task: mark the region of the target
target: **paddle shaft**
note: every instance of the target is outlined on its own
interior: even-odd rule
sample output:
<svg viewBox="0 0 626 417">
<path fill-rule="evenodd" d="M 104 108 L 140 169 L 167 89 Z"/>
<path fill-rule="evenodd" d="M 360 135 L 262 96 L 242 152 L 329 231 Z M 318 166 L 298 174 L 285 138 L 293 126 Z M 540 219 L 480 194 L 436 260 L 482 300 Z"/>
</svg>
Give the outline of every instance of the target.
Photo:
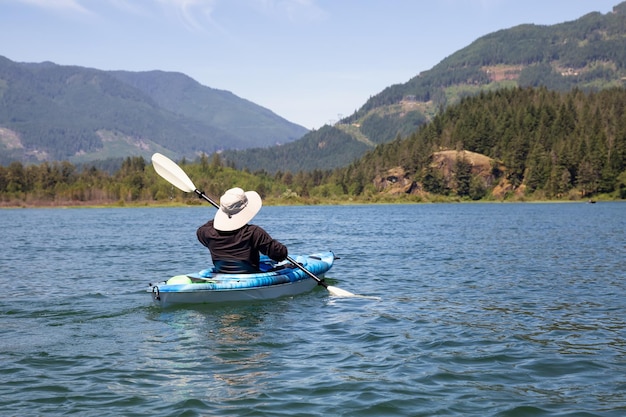
<svg viewBox="0 0 626 417">
<path fill-rule="evenodd" d="M 212 205 L 217 209 L 219 209 L 219 205 L 204 193 L 204 192 L 197 189 L 194 190 L 194 191 L 198 196 L 198 197 L 203 199 L 210 203 Z"/>
</svg>

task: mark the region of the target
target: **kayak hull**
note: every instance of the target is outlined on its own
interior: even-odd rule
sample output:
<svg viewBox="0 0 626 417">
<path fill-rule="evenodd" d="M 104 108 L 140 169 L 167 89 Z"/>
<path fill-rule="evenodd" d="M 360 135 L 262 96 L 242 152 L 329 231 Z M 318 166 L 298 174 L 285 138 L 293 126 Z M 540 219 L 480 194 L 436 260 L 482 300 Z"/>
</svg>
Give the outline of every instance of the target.
<svg viewBox="0 0 626 417">
<path fill-rule="evenodd" d="M 265 257 L 265 261 L 271 267 L 270 271 L 251 274 L 220 274 L 210 269 L 191 274 L 175 276 L 160 284 L 151 284 L 148 289 L 155 304 L 164 307 L 181 304 L 212 304 L 274 299 L 282 297 L 298 295 L 312 290 L 318 283 L 299 268 L 285 261 L 281 263 L 275 263 Z M 309 271 L 321 279 L 332 266 L 335 258 L 333 252 L 324 252 L 303 256 L 294 256 L 293 259 Z"/>
</svg>

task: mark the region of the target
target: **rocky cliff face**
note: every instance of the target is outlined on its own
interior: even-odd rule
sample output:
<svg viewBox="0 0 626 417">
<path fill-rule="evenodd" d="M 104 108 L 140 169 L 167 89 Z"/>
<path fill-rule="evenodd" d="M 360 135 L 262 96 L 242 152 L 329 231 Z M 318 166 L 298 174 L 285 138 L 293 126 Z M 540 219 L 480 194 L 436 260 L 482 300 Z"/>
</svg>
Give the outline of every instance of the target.
<svg viewBox="0 0 626 417">
<path fill-rule="evenodd" d="M 479 180 L 485 188 L 493 189 L 503 193 L 510 192 L 511 188 L 506 186 L 506 181 L 503 175 L 506 171 L 506 167 L 501 163 L 482 154 L 468 151 L 443 150 L 432 154 L 430 168 L 440 173 L 446 188 L 455 191 L 457 182 L 457 168 L 460 160 L 468 166 L 472 177 Z M 375 178 L 374 184 L 378 190 L 390 194 L 424 194 L 425 192 L 422 185 L 414 179 L 414 175 L 407 172 L 401 167 L 395 167 L 388 170 L 384 175 L 380 175 Z"/>
</svg>

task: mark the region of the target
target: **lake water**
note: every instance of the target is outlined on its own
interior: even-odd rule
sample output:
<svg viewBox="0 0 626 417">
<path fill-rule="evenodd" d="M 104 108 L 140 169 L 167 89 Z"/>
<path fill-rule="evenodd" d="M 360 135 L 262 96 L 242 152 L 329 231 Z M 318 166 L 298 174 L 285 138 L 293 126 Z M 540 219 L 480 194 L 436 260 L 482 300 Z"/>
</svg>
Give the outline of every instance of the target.
<svg viewBox="0 0 626 417">
<path fill-rule="evenodd" d="M 214 213 L 210 206 L 187 208 L 50 209 L 0 210 L 1 249 L 0 256 L 0 416 L 475 416 L 626 416 L 626 203 L 566 204 L 441 204 L 264 208 L 254 221 L 288 246 L 292 255 L 331 249 L 341 258 L 327 275 L 333 286 L 374 298 L 335 298 L 320 286 L 310 293 L 276 301 L 220 306 L 195 306 L 163 310 L 153 305 L 147 283 L 207 267 L 209 255 L 195 239 L 195 229 Z"/>
</svg>

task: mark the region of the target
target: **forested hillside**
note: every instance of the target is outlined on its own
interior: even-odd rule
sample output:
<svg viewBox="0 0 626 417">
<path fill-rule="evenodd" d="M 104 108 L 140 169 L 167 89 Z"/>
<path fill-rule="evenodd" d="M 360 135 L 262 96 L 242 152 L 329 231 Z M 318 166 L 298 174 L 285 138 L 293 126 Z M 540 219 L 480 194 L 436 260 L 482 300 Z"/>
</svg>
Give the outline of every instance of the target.
<svg viewBox="0 0 626 417">
<path fill-rule="evenodd" d="M 225 151 L 220 155 L 231 165 L 238 168 L 242 167 L 252 172 L 263 171 L 274 173 L 280 171 L 284 172 L 311 171 L 317 169 L 327 170 L 340 167 L 345 165 L 345 155 L 361 155 L 372 147 L 339 129 L 326 125 L 319 129 L 311 132 L 300 140 L 284 145 L 262 149 L 262 148 L 251 149 L 249 153 L 229 150 Z"/>
<path fill-rule="evenodd" d="M 581 199 L 585 198 L 626 199 L 626 89 L 618 88 L 586 93 L 580 90 L 561 93 L 542 88 L 515 88 L 482 93 L 465 99 L 447 109 L 407 138 L 380 145 L 349 166 L 331 170 L 260 172 L 253 173 L 229 167 L 219 154 L 204 156 L 194 163 L 179 161 L 197 186 L 215 197 L 233 186 L 257 190 L 268 202 L 313 204 L 317 203 L 344 202 L 470 200 Z M 193 195 L 184 195 L 159 177 L 143 158 L 127 158 L 119 171 L 110 175 L 94 167 L 80 170 L 68 162 L 25 166 L 18 161 L 0 169 L 0 204 L 11 206 L 26 205 L 160 203 L 175 201 L 197 202 Z"/>
<path fill-rule="evenodd" d="M 430 120 L 442 109 L 457 103 L 463 98 L 487 91 L 516 87 L 546 87 L 550 90 L 565 92 L 575 88 L 586 92 L 626 86 L 626 1 L 614 7 L 611 13 L 604 14 L 592 12 L 574 21 L 548 26 L 526 24 L 488 34 L 476 40 L 466 47 L 450 55 L 430 70 L 422 72 L 406 82 L 390 86 L 372 97 L 355 113 L 338 122 L 324 137 L 327 142 L 333 133 L 339 137 L 347 133 L 367 145 L 363 150 L 394 140 L 399 136 L 405 137 L 415 131 L 418 126 Z M 273 172 L 279 169 L 294 170 L 296 163 L 283 165 L 281 153 L 277 150 L 275 160 L 264 158 L 262 163 L 257 163 L 251 155 L 255 150 L 225 153 L 225 157 L 238 168 L 262 169 Z M 347 165 L 362 154 L 353 154 L 351 149 L 332 154 L 332 162 L 322 153 L 315 155 L 319 166 L 303 165 L 302 169 Z M 317 141 L 312 131 L 303 141 Z M 588 5 L 593 11 L 593 1 Z"/>
<path fill-rule="evenodd" d="M 430 70 L 419 74 L 407 82 L 389 87 L 370 99 L 357 113 L 349 117 L 349 121 L 358 120 L 374 108 L 398 103 L 408 98 L 425 103 L 430 102 L 437 107 L 453 104 L 465 96 L 475 94 L 486 89 L 492 90 L 510 86 L 533 87 L 544 86 L 551 90 L 567 91 L 575 87 L 584 90 L 596 90 L 624 85 L 626 74 L 626 49 L 623 44 L 626 39 L 626 1 L 614 7 L 613 13 L 603 15 L 595 11 L 574 21 L 548 26 L 527 24 L 501 30 L 482 37 L 443 60 Z"/>
<path fill-rule="evenodd" d="M 550 198 L 560 198 L 571 192 L 583 196 L 618 191 L 623 195 L 626 178 L 626 89 L 618 88 L 586 93 L 577 89 L 567 93 L 560 93 L 543 88 L 515 88 L 482 93 L 463 99 L 460 103 L 450 107 L 408 138 L 381 145 L 347 168 L 339 171 L 346 178 L 363 178 L 363 190 L 372 185 L 372 179 L 385 175 L 388 170 L 400 168 L 402 173 L 419 185 L 410 190 L 481 198 L 492 192 L 496 186 L 509 194 L 530 195 L 538 192 Z M 473 196 L 468 185 L 474 178 L 467 173 L 471 167 L 461 159 L 453 170 L 451 178 L 444 178 L 438 165 L 433 165 L 433 153 L 444 149 L 465 150 L 485 155 L 494 161 L 492 175 L 496 180 L 495 184 L 473 182 L 477 186 Z M 464 185 L 459 183 L 459 175 L 463 176 Z"/>
</svg>

